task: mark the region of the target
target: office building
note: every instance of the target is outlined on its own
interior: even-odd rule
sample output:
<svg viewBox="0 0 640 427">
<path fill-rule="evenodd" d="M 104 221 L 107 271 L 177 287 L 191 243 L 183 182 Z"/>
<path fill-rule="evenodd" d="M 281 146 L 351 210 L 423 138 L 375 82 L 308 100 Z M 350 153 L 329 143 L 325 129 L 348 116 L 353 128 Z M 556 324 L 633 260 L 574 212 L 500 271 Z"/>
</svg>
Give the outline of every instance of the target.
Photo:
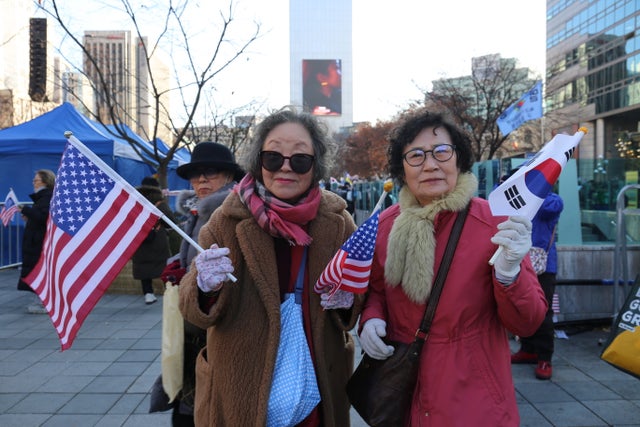
<svg viewBox="0 0 640 427">
<path fill-rule="evenodd" d="M 135 123 L 137 109 L 136 82 L 136 55 L 135 48 L 130 31 L 85 31 L 83 43 L 90 56 L 84 58 L 83 70 L 91 81 L 95 91 L 95 107 L 94 111 L 103 123 L 113 123 L 112 113 L 119 120 L 135 130 Z M 109 98 L 104 94 L 108 93 Z"/>
<path fill-rule="evenodd" d="M 155 97 L 152 89 L 150 72 L 153 73 L 154 82 L 159 92 L 166 92 L 170 83 L 170 74 L 167 66 L 156 56 L 149 57 L 149 66 L 143 43 L 147 43 L 146 38 L 133 38 L 130 31 L 85 31 L 83 42 L 95 64 L 85 56 L 84 71 L 91 81 L 94 88 L 95 106 L 94 111 L 103 123 L 112 123 L 116 121 L 124 123 L 144 139 L 152 140 L 155 117 Z M 171 133 L 165 115 L 160 116 L 160 124 L 157 135 L 167 143 L 171 143 Z M 162 98 L 165 107 L 160 111 L 170 111 L 169 96 Z M 109 93 L 111 106 L 105 96 L 105 90 Z M 111 107 L 115 112 L 115 121 L 110 112 Z"/>
<path fill-rule="evenodd" d="M 545 101 L 546 133 L 548 137 L 554 132 L 574 132 L 582 125 L 590 131 L 583 139 L 579 148 L 579 158 L 610 159 L 625 157 L 625 153 L 615 146 L 621 141 L 633 139 L 640 129 L 640 0 L 593 0 L 587 1 L 547 0 L 547 68 Z"/>
<path fill-rule="evenodd" d="M 352 50 L 352 0 L 329 0 L 321 2 L 311 2 L 304 0 L 290 0 L 290 70 L 291 104 L 301 106 L 324 120 L 332 131 L 336 132 L 352 126 L 353 118 L 353 73 Z"/>
</svg>

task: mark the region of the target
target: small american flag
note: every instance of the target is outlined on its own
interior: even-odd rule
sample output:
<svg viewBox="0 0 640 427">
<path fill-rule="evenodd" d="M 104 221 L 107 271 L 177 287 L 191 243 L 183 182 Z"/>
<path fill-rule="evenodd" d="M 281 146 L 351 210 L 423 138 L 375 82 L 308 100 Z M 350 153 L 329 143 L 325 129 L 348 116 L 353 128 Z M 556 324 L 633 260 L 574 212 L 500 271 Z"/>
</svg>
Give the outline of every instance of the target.
<svg viewBox="0 0 640 427">
<path fill-rule="evenodd" d="M 62 350 L 70 348 L 75 337 L 84 320 L 158 220 L 163 214 L 73 136 L 71 136 L 64 151 L 56 179 L 41 257 L 35 268 L 25 279 L 42 301 L 50 316 L 61 342 Z"/>
<path fill-rule="evenodd" d="M 2 223 L 5 227 L 11 222 L 14 216 L 18 211 L 18 201 L 16 195 L 11 188 L 6 197 L 4 205 L 0 212 L 0 216 Z"/>
<path fill-rule="evenodd" d="M 554 314 L 560 314 L 560 306 L 559 295 L 556 293 L 554 293 L 552 299 L 552 309 Z"/>
<path fill-rule="evenodd" d="M 372 261 L 378 228 L 380 211 L 378 207 L 374 212 L 348 239 L 332 259 L 323 272 L 314 286 L 314 290 L 318 293 L 330 292 L 331 295 L 340 288 L 345 291 L 356 293 L 365 293 L 369 282 Z"/>
</svg>

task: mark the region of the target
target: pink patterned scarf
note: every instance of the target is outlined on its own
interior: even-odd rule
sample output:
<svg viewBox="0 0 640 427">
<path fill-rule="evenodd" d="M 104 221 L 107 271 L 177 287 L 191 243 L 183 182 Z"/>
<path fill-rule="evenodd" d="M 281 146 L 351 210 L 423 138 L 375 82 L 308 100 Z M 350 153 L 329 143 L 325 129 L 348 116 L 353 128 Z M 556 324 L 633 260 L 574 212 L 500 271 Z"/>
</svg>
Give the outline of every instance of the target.
<svg viewBox="0 0 640 427">
<path fill-rule="evenodd" d="M 292 205 L 277 198 L 266 189 L 264 185 L 254 179 L 251 175 L 247 174 L 233 190 L 239 195 L 240 199 L 251 212 L 258 223 L 264 230 L 274 237 L 284 238 L 292 245 L 309 245 L 312 239 L 302 227 L 315 218 L 321 199 L 321 194 L 318 186 L 312 187 L 307 194 L 297 204 Z"/>
</svg>

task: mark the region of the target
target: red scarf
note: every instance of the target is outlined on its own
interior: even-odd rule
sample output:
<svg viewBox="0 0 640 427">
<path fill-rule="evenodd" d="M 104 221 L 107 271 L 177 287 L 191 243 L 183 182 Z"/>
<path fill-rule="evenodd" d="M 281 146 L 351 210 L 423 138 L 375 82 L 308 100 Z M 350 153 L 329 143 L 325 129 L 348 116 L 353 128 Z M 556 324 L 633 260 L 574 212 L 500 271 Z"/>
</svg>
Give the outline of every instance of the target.
<svg viewBox="0 0 640 427">
<path fill-rule="evenodd" d="M 259 225 L 272 236 L 284 238 L 292 245 L 309 245 L 312 239 L 302 227 L 316 216 L 321 198 L 321 194 L 318 186 L 313 187 L 294 206 L 277 198 L 266 189 L 264 185 L 254 179 L 251 175 L 247 174 L 234 189 L 245 206 L 249 209 Z"/>
</svg>

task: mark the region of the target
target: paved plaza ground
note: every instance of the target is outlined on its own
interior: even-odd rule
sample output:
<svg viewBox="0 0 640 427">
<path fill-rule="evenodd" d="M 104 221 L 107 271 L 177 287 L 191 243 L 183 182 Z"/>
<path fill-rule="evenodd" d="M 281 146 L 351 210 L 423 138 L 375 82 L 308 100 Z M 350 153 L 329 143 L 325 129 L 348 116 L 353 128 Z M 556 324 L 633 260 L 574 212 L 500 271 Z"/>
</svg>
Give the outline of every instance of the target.
<svg viewBox="0 0 640 427">
<path fill-rule="evenodd" d="M 33 294 L 16 291 L 17 269 L 0 270 L 0 412 L 0 426 L 5 427 L 76 427 L 99 426 L 162 427 L 171 425 L 169 413 L 148 414 L 151 385 L 160 373 L 161 299 L 155 304 L 145 305 L 142 295 L 105 294 L 84 323 L 71 349 L 61 352 L 57 335 L 48 316 L 27 314 L 25 308 L 32 300 Z M 599 359 L 601 344 L 607 337 L 607 329 L 600 326 L 585 328 L 568 328 L 569 339 L 557 339 L 552 381 L 540 381 L 533 376 L 533 365 L 513 365 L 513 371 L 522 426 L 540 427 L 555 426 L 597 427 L 610 426 L 640 426 L 640 380 L 621 372 Z M 366 426 L 354 412 L 351 426 L 358 427 Z M 517 342 L 511 342 L 513 351 L 518 347 Z"/>
</svg>

